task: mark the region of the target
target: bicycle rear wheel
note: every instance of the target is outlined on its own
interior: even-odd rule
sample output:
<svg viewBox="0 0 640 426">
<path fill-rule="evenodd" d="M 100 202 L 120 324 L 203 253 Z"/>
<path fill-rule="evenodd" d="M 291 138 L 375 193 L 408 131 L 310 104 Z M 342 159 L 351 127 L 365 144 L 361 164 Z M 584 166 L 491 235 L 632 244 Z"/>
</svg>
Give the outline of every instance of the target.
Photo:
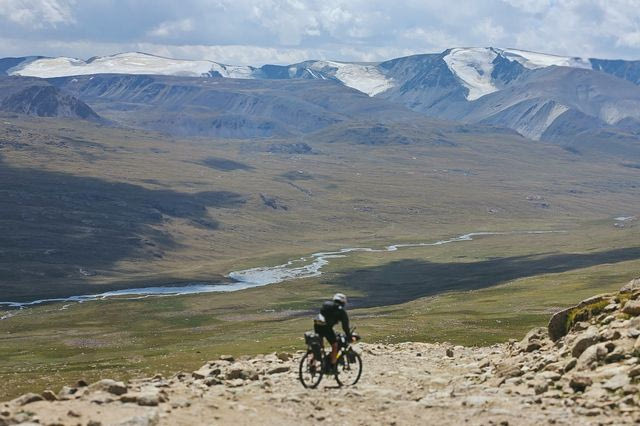
<svg viewBox="0 0 640 426">
<path fill-rule="evenodd" d="M 314 358 L 313 351 L 308 351 L 302 358 L 299 365 L 299 380 L 305 388 L 316 388 L 322 379 L 323 375 L 322 363 Z"/>
<path fill-rule="evenodd" d="M 351 349 L 349 351 L 343 354 L 338 361 L 335 379 L 340 386 L 348 386 L 355 385 L 359 380 L 361 376 L 363 367 L 362 361 L 360 355 Z"/>
</svg>

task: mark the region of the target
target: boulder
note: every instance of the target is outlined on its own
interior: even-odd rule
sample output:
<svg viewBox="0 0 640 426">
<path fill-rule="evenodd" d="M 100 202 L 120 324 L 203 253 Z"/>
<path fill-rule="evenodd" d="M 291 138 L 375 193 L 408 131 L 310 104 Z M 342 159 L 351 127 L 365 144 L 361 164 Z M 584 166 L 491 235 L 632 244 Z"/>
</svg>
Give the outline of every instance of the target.
<svg viewBox="0 0 640 426">
<path fill-rule="evenodd" d="M 640 300 L 630 300 L 625 303 L 625 304 L 621 312 L 631 315 L 636 316 L 640 315 Z"/>
<path fill-rule="evenodd" d="M 58 399 L 63 400 L 68 400 L 73 399 L 77 397 L 78 389 L 74 387 L 64 386 L 63 387 L 58 394 Z"/>
<path fill-rule="evenodd" d="M 136 401 L 138 405 L 143 406 L 158 406 L 160 402 L 160 395 L 156 392 L 143 392 L 137 396 Z"/>
<path fill-rule="evenodd" d="M 577 358 L 571 358 L 564 367 L 563 371 L 566 372 L 570 371 L 571 370 L 576 367 L 577 363 Z"/>
<path fill-rule="evenodd" d="M 44 399 L 48 401 L 54 401 L 58 400 L 58 398 L 54 392 L 50 390 L 46 390 L 41 394 Z"/>
<path fill-rule="evenodd" d="M 578 358 L 588 347 L 593 345 L 597 343 L 600 339 L 597 329 L 594 327 L 590 327 L 589 329 L 577 336 L 573 344 L 571 351 L 572 356 Z"/>
<path fill-rule="evenodd" d="M 640 290 L 640 277 L 639 277 L 632 280 L 628 283 L 623 286 L 620 290 L 620 293 L 630 293 L 635 291 Z"/>
<path fill-rule="evenodd" d="M 549 322 L 547 327 L 549 336 L 553 342 L 558 340 L 567 334 L 567 324 L 570 312 L 577 307 L 575 306 L 560 311 L 555 313 L 551 318 Z"/>
<path fill-rule="evenodd" d="M 11 403 L 18 406 L 22 406 L 35 402 L 44 400 L 44 399 L 41 395 L 33 393 L 27 393 L 11 401 Z"/>
<path fill-rule="evenodd" d="M 615 391 L 629 384 L 630 384 L 630 379 L 628 375 L 624 374 L 619 374 L 614 376 L 604 383 L 603 386 L 606 390 Z"/>
<path fill-rule="evenodd" d="M 524 374 L 520 366 L 508 363 L 504 363 L 499 365 L 496 369 L 496 375 L 499 377 L 509 378 L 518 377 Z"/>
<path fill-rule="evenodd" d="M 292 359 L 293 355 L 289 353 L 285 352 L 280 352 L 276 354 L 276 357 L 282 361 L 287 361 L 291 359 Z"/>
<path fill-rule="evenodd" d="M 242 379 L 257 380 L 259 375 L 253 370 L 246 368 L 241 367 L 239 368 L 234 368 L 227 371 L 225 375 L 226 380 Z"/>
<path fill-rule="evenodd" d="M 604 359 L 609 352 L 607 348 L 605 343 L 598 343 L 600 344 L 593 345 L 587 348 L 580 356 L 577 361 L 576 366 L 576 370 L 582 370 L 589 369 L 600 361 Z"/>
<path fill-rule="evenodd" d="M 571 378 L 569 385 L 575 392 L 584 392 L 587 387 L 593 384 L 592 379 L 588 376 L 580 375 L 576 375 Z"/>
<path fill-rule="evenodd" d="M 235 358 L 233 356 L 229 355 L 220 355 L 219 359 L 223 361 L 232 362 L 236 361 L 235 360 Z"/>
<path fill-rule="evenodd" d="M 111 379 L 104 379 L 90 385 L 88 389 L 92 392 L 97 391 L 101 391 L 116 395 L 124 395 L 127 391 L 127 386 L 123 382 L 119 382 Z"/>
</svg>

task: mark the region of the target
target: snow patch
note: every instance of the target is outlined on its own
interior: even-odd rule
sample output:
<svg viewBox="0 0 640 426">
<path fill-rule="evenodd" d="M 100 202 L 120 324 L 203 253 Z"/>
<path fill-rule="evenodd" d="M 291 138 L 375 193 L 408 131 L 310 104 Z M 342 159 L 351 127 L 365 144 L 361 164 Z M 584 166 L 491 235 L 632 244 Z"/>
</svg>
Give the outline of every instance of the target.
<svg viewBox="0 0 640 426">
<path fill-rule="evenodd" d="M 393 87 L 393 80 L 389 78 L 374 65 L 367 65 L 329 61 L 316 61 L 307 69 L 315 78 L 324 78 L 325 74 L 340 81 L 345 85 L 364 93 L 372 97 Z M 312 70 L 320 73 L 320 77 L 315 75 Z"/>
<path fill-rule="evenodd" d="M 502 55 L 504 57 L 510 60 L 515 60 L 528 69 L 534 69 L 552 66 L 561 66 L 579 68 L 592 69 L 591 63 L 587 59 L 576 57 L 569 57 L 547 54 L 515 49 L 497 49 Z"/>
<path fill-rule="evenodd" d="M 114 73 L 115 74 L 147 74 L 184 76 L 197 77 L 207 75 L 214 70 L 224 77 L 231 78 L 253 78 L 253 68 L 241 66 L 230 66 L 202 60 L 183 60 L 166 58 L 137 52 L 129 52 L 103 57 L 94 58 L 86 62 L 78 59 L 64 57 L 39 59 L 17 67 L 11 70 L 11 75 L 26 76 L 45 78 L 49 78 L 80 75 Z"/>
<path fill-rule="evenodd" d="M 461 80 L 463 84 L 469 91 L 466 98 L 471 101 L 499 90 L 492 82 L 493 62 L 498 54 L 492 48 L 454 48 L 443 58 L 452 72 Z"/>
</svg>

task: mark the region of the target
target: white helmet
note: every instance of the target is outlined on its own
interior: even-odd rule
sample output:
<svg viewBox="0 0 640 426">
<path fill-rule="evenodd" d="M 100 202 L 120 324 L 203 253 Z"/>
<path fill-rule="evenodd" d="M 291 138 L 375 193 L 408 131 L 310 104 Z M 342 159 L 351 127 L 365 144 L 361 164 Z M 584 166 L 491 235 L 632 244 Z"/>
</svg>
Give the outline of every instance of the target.
<svg viewBox="0 0 640 426">
<path fill-rule="evenodd" d="M 343 305 L 346 305 L 347 303 L 347 296 L 342 293 L 336 293 L 333 297 L 333 301 L 340 303 Z"/>
</svg>

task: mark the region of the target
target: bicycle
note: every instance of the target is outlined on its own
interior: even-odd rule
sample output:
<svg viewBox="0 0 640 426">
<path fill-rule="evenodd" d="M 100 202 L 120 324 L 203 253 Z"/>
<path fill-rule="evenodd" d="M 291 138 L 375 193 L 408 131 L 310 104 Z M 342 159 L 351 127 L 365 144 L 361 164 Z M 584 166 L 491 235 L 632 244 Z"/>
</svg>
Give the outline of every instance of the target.
<svg viewBox="0 0 640 426">
<path fill-rule="evenodd" d="M 314 332 L 306 332 L 304 336 L 307 347 L 307 351 L 303 356 L 299 365 L 299 380 L 305 388 L 316 388 L 320 383 L 325 374 L 333 374 L 339 386 L 348 386 L 355 385 L 361 377 L 363 365 L 360 355 L 354 349 L 351 341 L 347 341 L 346 335 L 342 333 L 337 334 L 339 347 L 335 369 L 331 366 L 330 355 L 325 352 L 322 337 Z M 352 332 L 355 341 L 360 341 L 360 336 Z"/>
</svg>

